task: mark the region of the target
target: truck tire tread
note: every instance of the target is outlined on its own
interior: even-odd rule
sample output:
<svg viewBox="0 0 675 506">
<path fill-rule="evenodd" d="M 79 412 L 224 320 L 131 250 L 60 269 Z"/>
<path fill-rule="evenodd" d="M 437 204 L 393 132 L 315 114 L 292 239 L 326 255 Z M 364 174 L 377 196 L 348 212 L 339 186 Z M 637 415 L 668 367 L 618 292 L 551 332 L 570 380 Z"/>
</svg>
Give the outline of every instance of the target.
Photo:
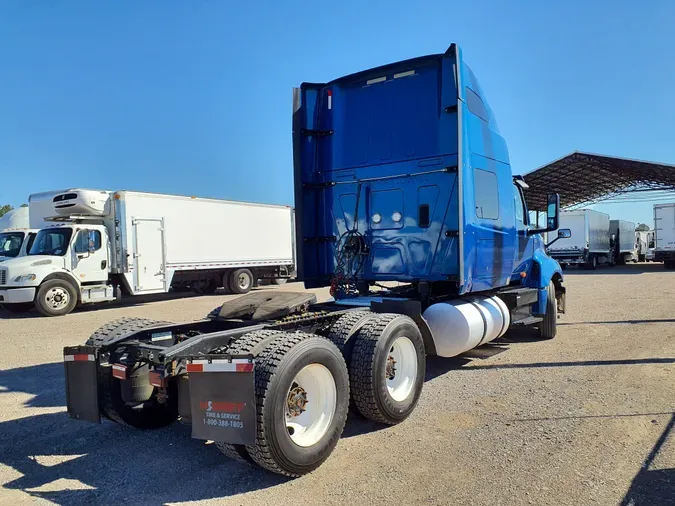
<svg viewBox="0 0 675 506">
<path fill-rule="evenodd" d="M 311 469 L 293 470 L 281 467 L 274 455 L 275 451 L 266 437 L 265 417 L 268 411 L 274 409 L 274 399 L 270 394 L 270 384 L 274 379 L 280 365 L 287 354 L 299 343 L 308 339 L 319 339 L 329 346 L 335 347 L 330 341 L 317 335 L 304 333 L 283 333 L 280 337 L 268 345 L 261 353 L 257 362 L 255 380 L 255 389 L 257 408 L 256 412 L 257 427 L 256 444 L 245 446 L 253 461 L 262 467 L 272 472 L 291 477 L 297 477 L 318 467 L 328 456 L 336 444 L 343 431 L 347 416 L 348 408 L 348 398 L 346 401 L 342 412 L 336 412 L 334 426 L 337 429 L 327 445 L 330 449 L 329 453 L 322 459 L 315 462 L 311 465 Z M 346 364 L 341 360 L 344 369 L 347 393 L 349 381 Z"/>
<path fill-rule="evenodd" d="M 359 412 L 365 417 L 376 422 L 391 425 L 398 423 L 405 419 L 415 407 L 421 391 L 421 384 L 416 387 L 418 390 L 407 412 L 395 417 L 383 410 L 382 401 L 378 402 L 378 387 L 375 383 L 374 369 L 377 358 L 378 344 L 386 328 L 397 318 L 408 318 L 400 314 L 390 313 L 382 313 L 375 316 L 366 322 L 364 326 L 359 330 L 355 341 L 349 368 L 350 375 L 351 397 Z M 419 345 L 422 349 L 421 372 L 423 381 L 425 365 L 424 344 L 421 335 L 419 335 Z"/>
<path fill-rule="evenodd" d="M 336 345 L 343 355 L 346 361 L 349 362 L 352 346 L 353 348 L 353 338 L 366 322 L 369 319 L 376 315 L 368 311 L 350 311 L 342 316 L 332 325 L 328 334 L 327 338 Z"/>
<path fill-rule="evenodd" d="M 276 334 L 281 334 L 281 331 L 267 330 L 260 330 L 245 334 L 240 339 L 236 340 L 234 344 L 228 348 L 227 353 L 232 354 L 237 354 L 248 353 L 255 346 L 263 340 Z M 241 462 L 254 463 L 247 451 L 245 445 L 232 444 L 220 441 L 216 441 L 215 443 L 219 450 L 227 457 Z"/>
<path fill-rule="evenodd" d="M 543 319 L 539 324 L 539 337 L 542 339 L 553 339 L 557 333 L 557 304 L 555 294 L 555 287 L 552 281 L 550 282 L 547 288 L 547 296 L 546 313 Z"/>
</svg>

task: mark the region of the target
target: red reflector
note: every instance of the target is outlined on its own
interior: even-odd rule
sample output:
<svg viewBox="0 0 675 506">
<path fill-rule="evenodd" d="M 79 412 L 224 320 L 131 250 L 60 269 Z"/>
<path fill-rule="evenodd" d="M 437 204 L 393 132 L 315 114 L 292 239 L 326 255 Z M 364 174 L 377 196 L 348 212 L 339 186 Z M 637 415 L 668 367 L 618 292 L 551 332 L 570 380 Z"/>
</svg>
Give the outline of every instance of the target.
<svg viewBox="0 0 675 506">
<path fill-rule="evenodd" d="M 193 372 L 203 372 L 203 365 L 201 364 L 194 364 L 188 363 L 186 368 L 188 373 Z"/>
<path fill-rule="evenodd" d="M 89 361 L 89 354 L 75 354 L 74 357 L 74 361 Z"/>
<path fill-rule="evenodd" d="M 112 376 L 119 379 L 124 380 L 126 379 L 126 366 L 119 364 L 113 364 L 112 367 Z"/>
<path fill-rule="evenodd" d="M 332 96 L 332 90 L 327 90 L 327 96 L 330 96 L 328 97 Z"/>
<path fill-rule="evenodd" d="M 164 379 L 160 373 L 153 371 L 152 370 L 149 374 L 149 381 L 151 385 L 158 387 L 165 387 L 166 383 Z"/>
<path fill-rule="evenodd" d="M 253 363 L 240 363 L 236 364 L 236 372 L 249 372 L 253 371 Z"/>
</svg>

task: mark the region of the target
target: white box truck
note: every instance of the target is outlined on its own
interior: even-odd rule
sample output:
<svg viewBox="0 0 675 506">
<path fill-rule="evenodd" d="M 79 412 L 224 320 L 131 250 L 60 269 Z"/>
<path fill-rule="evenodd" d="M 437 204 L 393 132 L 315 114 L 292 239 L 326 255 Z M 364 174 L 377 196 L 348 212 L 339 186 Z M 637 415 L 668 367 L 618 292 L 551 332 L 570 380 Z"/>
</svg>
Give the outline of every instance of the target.
<svg viewBox="0 0 675 506">
<path fill-rule="evenodd" d="M 658 262 L 664 262 L 665 269 L 675 269 L 675 203 L 668 203 L 666 204 L 658 204 L 654 205 L 655 238 L 654 260 Z"/>
<path fill-rule="evenodd" d="M 114 300 L 120 297 L 167 292 L 171 289 L 189 288 L 212 294 L 220 285 L 238 294 L 249 292 L 258 279 L 286 280 L 294 273 L 294 210 L 290 207 L 127 191 L 107 191 L 75 189 L 62 192 L 48 192 L 31 196 L 29 203 L 31 220 L 47 211 L 45 201 L 50 201 L 50 225 L 40 230 L 27 256 L 0 263 L 0 303 L 10 310 L 28 311 L 34 304 L 41 313 L 50 316 L 67 314 L 80 304 Z"/>
<path fill-rule="evenodd" d="M 636 224 L 625 220 L 610 220 L 610 236 L 612 243 L 615 264 L 623 265 L 631 261 L 637 261 L 635 238 L 635 232 Z"/>
<path fill-rule="evenodd" d="M 12 258 L 21 257 L 26 255 L 31 246 L 33 241 L 39 230 L 34 229 L 30 229 L 29 214 L 29 209 L 26 207 L 21 207 L 10 211 L 0 218 L 0 263 Z"/>
<path fill-rule="evenodd" d="M 598 264 L 613 264 L 611 253 L 609 227 L 610 219 L 608 214 L 588 209 L 570 211 L 560 211 L 559 228 L 571 230 L 571 237 L 558 240 L 552 244 L 548 250 L 549 255 L 557 260 L 563 268 L 569 265 L 583 266 L 589 269 L 595 269 Z"/>
</svg>

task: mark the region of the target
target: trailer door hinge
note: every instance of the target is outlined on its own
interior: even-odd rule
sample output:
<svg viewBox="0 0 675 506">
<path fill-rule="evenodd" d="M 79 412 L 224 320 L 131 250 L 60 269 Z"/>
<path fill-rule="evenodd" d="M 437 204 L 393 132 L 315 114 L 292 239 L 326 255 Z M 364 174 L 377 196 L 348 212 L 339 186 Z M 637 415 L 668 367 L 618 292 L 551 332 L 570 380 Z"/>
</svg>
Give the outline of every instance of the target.
<svg viewBox="0 0 675 506">
<path fill-rule="evenodd" d="M 326 137 L 332 135 L 334 132 L 334 130 L 323 130 L 305 129 L 301 129 L 301 133 L 306 136 L 322 137 Z"/>
<path fill-rule="evenodd" d="M 446 230 L 445 235 L 447 237 L 459 237 L 459 231 L 457 230 Z"/>
<path fill-rule="evenodd" d="M 458 169 L 458 167 L 456 166 L 449 166 L 444 168 L 445 172 L 452 173 L 457 173 Z"/>
</svg>

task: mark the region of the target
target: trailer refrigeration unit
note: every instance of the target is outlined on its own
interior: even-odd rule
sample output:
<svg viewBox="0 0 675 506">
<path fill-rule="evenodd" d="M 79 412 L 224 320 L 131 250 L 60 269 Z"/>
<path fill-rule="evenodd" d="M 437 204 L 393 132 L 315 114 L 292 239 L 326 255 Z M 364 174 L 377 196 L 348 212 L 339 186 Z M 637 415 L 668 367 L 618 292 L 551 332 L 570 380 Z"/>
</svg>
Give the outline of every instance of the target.
<svg viewBox="0 0 675 506">
<path fill-rule="evenodd" d="M 108 324 L 92 335 L 85 345 L 64 348 L 68 412 L 74 418 L 98 422 L 102 416 L 136 428 L 158 428 L 180 418 L 192 425 L 192 437 L 211 440 L 229 457 L 255 463 L 271 471 L 296 477 L 316 469 L 332 452 L 344 428 L 350 401 L 363 416 L 386 425 L 400 423 L 415 409 L 423 386 L 426 355 L 454 356 L 501 337 L 512 325 L 535 325 L 542 340 L 555 337 L 557 312 L 564 310 L 565 290 L 559 264 L 546 255 L 541 234 L 558 228 L 558 195 L 549 195 L 546 227 L 538 229 L 529 225 L 522 190 L 526 182 L 512 175 L 505 142 L 496 129 L 493 115 L 473 73 L 463 61 L 458 46 L 452 45 L 445 53 L 413 59 L 357 73 L 323 84 L 304 84 L 294 92 L 293 128 L 299 274 L 309 288 L 330 287 L 335 299 L 319 304 L 311 293 L 258 292 L 221 305 L 202 321 L 180 324 L 129 318 Z M 388 281 L 402 282 L 395 288 L 381 288 Z M 558 230 L 558 236 L 569 237 L 569 230 Z"/>
<path fill-rule="evenodd" d="M 623 265 L 628 262 L 637 260 L 635 237 L 635 232 L 636 224 L 632 222 L 621 220 L 610 220 L 610 236 L 613 242 L 612 243 L 615 264 Z"/>
<path fill-rule="evenodd" d="M 654 205 L 655 239 L 654 260 L 658 262 L 664 262 L 665 269 L 675 269 L 675 203 L 670 203 L 666 204 L 658 204 Z"/>
<path fill-rule="evenodd" d="M 74 189 L 63 192 L 49 192 L 31 196 L 29 203 L 31 222 L 49 212 L 48 225 L 39 232 L 27 256 L 4 262 L 0 268 L 0 302 L 12 310 L 28 310 L 34 304 L 43 315 L 52 316 L 66 315 L 79 304 L 109 301 L 125 296 L 160 293 L 189 287 L 204 293 L 213 293 L 221 285 L 236 294 L 248 293 L 258 278 L 287 279 L 294 271 L 294 210 L 289 207 L 127 191 L 107 191 Z"/>
<path fill-rule="evenodd" d="M 610 219 L 607 214 L 588 209 L 569 211 L 560 211 L 560 227 L 571 230 L 571 237 L 558 240 L 548 248 L 548 254 L 559 262 L 562 266 L 573 265 L 583 266 L 588 269 L 594 269 L 600 264 L 614 264 L 610 242 Z"/>
</svg>

